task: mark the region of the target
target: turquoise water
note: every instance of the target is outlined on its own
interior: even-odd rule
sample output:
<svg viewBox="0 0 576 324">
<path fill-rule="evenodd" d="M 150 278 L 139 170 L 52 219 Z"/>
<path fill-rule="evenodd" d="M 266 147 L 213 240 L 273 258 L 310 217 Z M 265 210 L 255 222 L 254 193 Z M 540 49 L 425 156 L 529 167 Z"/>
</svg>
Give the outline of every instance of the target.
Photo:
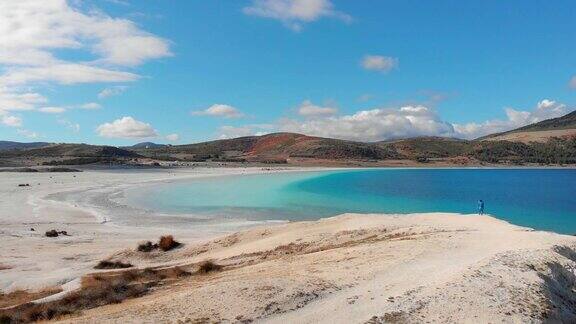
<svg viewBox="0 0 576 324">
<path fill-rule="evenodd" d="M 290 173 L 263 175 L 251 175 L 201 179 L 152 187 L 130 195 L 129 200 L 153 210 L 170 213 L 183 213 L 201 215 L 214 218 L 238 218 L 254 220 L 293 220 L 316 219 L 348 212 L 373 213 L 453 212 L 467 214 L 476 213 L 478 199 L 485 200 L 487 213 L 515 224 L 546 230 L 572 234 L 576 233 L 576 170 L 566 169 L 376 169 L 369 170 Z"/>
</svg>

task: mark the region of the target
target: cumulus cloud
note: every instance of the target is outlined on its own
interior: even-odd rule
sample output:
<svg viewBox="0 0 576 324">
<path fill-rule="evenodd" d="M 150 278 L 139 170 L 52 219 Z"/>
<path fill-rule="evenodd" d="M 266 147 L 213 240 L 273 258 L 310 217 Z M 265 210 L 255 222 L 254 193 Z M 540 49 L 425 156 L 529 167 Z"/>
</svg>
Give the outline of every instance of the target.
<svg viewBox="0 0 576 324">
<path fill-rule="evenodd" d="M 10 115 L 5 115 L 1 117 L 0 120 L 2 124 L 11 127 L 21 127 L 22 125 L 22 119 L 18 117 Z"/>
<path fill-rule="evenodd" d="M 215 104 L 204 110 L 194 111 L 190 114 L 197 116 L 209 116 L 227 118 L 240 118 L 244 116 L 244 114 L 234 107 L 229 105 L 223 104 Z"/>
<path fill-rule="evenodd" d="M 235 126 L 223 126 L 219 128 L 219 139 L 228 139 L 249 136 L 259 136 L 267 134 L 271 132 L 275 129 L 275 125 L 263 124 L 256 124 L 252 125 L 246 125 L 237 127 Z"/>
<path fill-rule="evenodd" d="M 57 0 L 44 1 L 36 0 L 19 0 L 17 1 L 0 1 L 0 110 L 33 110 L 38 103 L 47 103 L 47 99 L 35 91 L 29 90 L 36 87 L 57 84 L 71 84 L 104 82 L 111 83 L 136 81 L 141 77 L 132 70 L 127 72 L 126 67 L 134 67 L 150 60 L 170 56 L 169 42 L 143 30 L 131 20 L 113 17 L 92 6 L 89 10 L 83 10 L 84 3 L 79 1 Z M 77 54 L 61 57 L 62 52 Z"/>
<path fill-rule="evenodd" d="M 127 87 L 125 86 L 117 86 L 113 87 L 109 87 L 104 89 L 98 93 L 98 98 L 100 99 L 104 99 L 110 97 L 119 95 L 126 91 Z"/>
<path fill-rule="evenodd" d="M 163 39 L 142 30 L 130 20 L 110 17 L 101 11 L 94 10 L 83 12 L 77 7 L 72 6 L 69 1 L 63 0 L 40 1 L 36 0 L 21 0 L 17 1 L 3 1 L 0 5 L 0 63 L 16 65 L 50 65 L 60 61 L 54 54 L 55 50 L 63 49 L 86 50 L 99 56 L 94 61 L 117 65 L 132 66 L 140 64 L 147 60 L 171 55 L 168 42 Z"/>
<path fill-rule="evenodd" d="M 169 141 L 170 141 L 174 142 L 179 140 L 180 138 L 178 134 L 174 133 L 175 134 L 170 134 L 165 136 L 165 138 Z"/>
<path fill-rule="evenodd" d="M 150 124 L 136 120 L 132 117 L 126 116 L 109 123 L 105 123 L 97 127 L 96 131 L 99 136 L 110 138 L 149 138 L 158 136 L 157 132 L 153 128 Z"/>
<path fill-rule="evenodd" d="M 476 138 L 495 133 L 503 132 L 534 123 L 548 119 L 559 117 L 569 112 L 567 105 L 548 99 L 544 99 L 538 103 L 532 111 L 523 111 L 510 108 L 505 109 L 507 119 L 494 119 L 479 123 L 454 124 L 457 135 L 464 138 Z"/>
<path fill-rule="evenodd" d="M 280 122 L 279 128 L 283 131 L 302 133 L 310 135 L 360 141 L 378 141 L 399 138 L 427 135 L 450 136 L 454 134 L 454 130 L 451 124 L 440 119 L 434 111 L 424 106 L 405 106 L 400 108 L 363 110 L 350 115 L 333 116 L 324 118 L 303 120 L 285 119 Z"/>
<path fill-rule="evenodd" d="M 336 18 L 345 22 L 351 22 L 352 18 L 346 14 L 335 10 L 333 5 L 330 0 L 253 0 L 251 5 L 243 9 L 243 13 L 249 15 L 278 20 L 282 22 L 285 26 L 295 31 L 301 31 L 304 24 L 315 21 L 324 17 Z"/>
<path fill-rule="evenodd" d="M 419 136 L 439 136 L 471 139 L 498 132 L 506 131 L 544 120 L 561 116 L 569 111 L 565 105 L 551 100 L 546 99 L 539 102 L 533 110 L 527 111 L 506 108 L 507 119 L 502 120 L 496 119 L 478 123 L 458 124 L 452 123 L 443 119 L 432 109 L 424 105 L 410 105 L 392 108 L 380 108 L 359 111 L 353 114 L 345 115 L 318 116 L 314 118 L 294 119 L 284 119 L 279 121 L 277 128 L 282 131 L 301 133 L 309 135 L 361 141 L 378 141 Z"/>
<path fill-rule="evenodd" d="M 334 115 L 338 112 L 338 108 L 329 107 L 325 107 L 314 105 L 310 100 L 306 100 L 299 106 L 297 110 L 298 114 L 305 117 L 312 118 L 320 116 L 329 116 Z"/>
<path fill-rule="evenodd" d="M 42 107 L 37 110 L 44 113 L 54 114 L 58 114 L 62 113 L 66 111 L 66 109 L 62 107 Z"/>
<path fill-rule="evenodd" d="M 387 73 L 398 66 L 398 59 L 393 57 L 384 56 L 376 55 L 365 55 L 361 62 L 361 65 L 364 69 L 369 70 L 378 71 L 383 73 Z"/>
</svg>

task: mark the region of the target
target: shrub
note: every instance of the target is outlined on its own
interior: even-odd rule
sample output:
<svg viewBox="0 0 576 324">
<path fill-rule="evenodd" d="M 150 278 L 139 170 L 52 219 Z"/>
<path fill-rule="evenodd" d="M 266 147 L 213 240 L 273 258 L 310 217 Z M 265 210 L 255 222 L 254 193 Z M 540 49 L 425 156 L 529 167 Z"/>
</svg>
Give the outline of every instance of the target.
<svg viewBox="0 0 576 324">
<path fill-rule="evenodd" d="M 46 231 L 45 236 L 48 237 L 58 237 L 60 235 L 68 236 L 70 235 L 66 232 L 68 231 L 64 231 L 48 230 L 50 231 Z"/>
<path fill-rule="evenodd" d="M 158 248 L 158 245 L 153 243 L 149 241 L 145 242 L 138 245 L 137 250 L 141 252 L 150 252 L 153 250 Z"/>
<path fill-rule="evenodd" d="M 132 264 L 120 262 L 121 261 L 113 261 L 103 260 L 98 263 L 94 268 L 95 269 L 120 269 L 129 268 L 133 266 Z"/>
<path fill-rule="evenodd" d="M 159 241 L 158 245 L 161 250 L 166 252 L 167 251 L 174 249 L 182 245 L 180 243 L 176 241 L 175 241 L 172 235 L 168 235 L 166 236 L 162 236 Z"/>
<path fill-rule="evenodd" d="M 119 303 L 128 298 L 139 297 L 149 290 L 150 285 L 131 282 L 124 275 L 111 277 L 94 277 L 90 280 L 84 280 L 80 290 L 70 293 L 61 299 L 41 304 L 28 303 L 8 309 L 0 310 L 0 323 L 25 323 L 39 321 L 43 321 L 55 319 L 61 316 L 75 313 L 81 310 L 93 308 L 109 304 Z"/>
<path fill-rule="evenodd" d="M 198 273 L 206 273 L 218 271 L 222 270 L 223 266 L 221 265 L 219 265 L 210 260 L 205 260 L 207 261 L 204 261 L 199 264 Z"/>
<path fill-rule="evenodd" d="M 58 237 L 59 235 L 59 233 L 55 230 L 48 230 L 50 231 L 46 231 L 45 234 L 46 237 Z"/>
<path fill-rule="evenodd" d="M 158 243 L 154 243 L 147 241 L 138 245 L 137 250 L 141 252 L 150 252 L 154 250 L 159 249 L 165 252 L 182 246 L 182 243 L 178 242 L 174 239 L 172 235 L 168 235 L 166 236 L 161 236 Z"/>
</svg>

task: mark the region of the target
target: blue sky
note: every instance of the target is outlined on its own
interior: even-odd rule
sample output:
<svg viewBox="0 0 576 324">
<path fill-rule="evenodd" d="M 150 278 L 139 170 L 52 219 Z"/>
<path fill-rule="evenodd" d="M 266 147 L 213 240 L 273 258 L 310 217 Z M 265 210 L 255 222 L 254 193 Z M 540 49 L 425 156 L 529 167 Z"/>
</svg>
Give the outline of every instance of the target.
<svg viewBox="0 0 576 324">
<path fill-rule="evenodd" d="M 574 110 L 576 99 L 576 31 L 572 25 L 576 18 L 575 1 L 429 1 L 257 0 L 235 1 L 133 0 L 63 1 L 23 0 L 0 4 L 0 140 L 76 142 L 121 145 L 149 141 L 178 144 L 280 131 L 289 131 L 354 140 L 372 141 L 411 136 L 434 135 L 470 138 L 561 115 Z"/>
</svg>

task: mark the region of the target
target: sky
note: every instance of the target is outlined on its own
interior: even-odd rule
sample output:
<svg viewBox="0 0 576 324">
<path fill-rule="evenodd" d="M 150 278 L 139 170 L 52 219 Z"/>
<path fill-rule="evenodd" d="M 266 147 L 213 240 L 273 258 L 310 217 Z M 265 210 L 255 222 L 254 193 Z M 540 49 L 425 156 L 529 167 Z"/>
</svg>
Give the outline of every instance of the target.
<svg viewBox="0 0 576 324">
<path fill-rule="evenodd" d="M 427 0 L 192 0 L 0 0 L 0 140 L 62 142 L 127 145 L 145 141 L 179 144 L 284 131 L 359 141 L 376 141 L 415 136 L 445 136 L 471 139 L 565 114 L 576 109 L 576 3 L 572 0 L 483 0 L 479 1 Z"/>
</svg>

